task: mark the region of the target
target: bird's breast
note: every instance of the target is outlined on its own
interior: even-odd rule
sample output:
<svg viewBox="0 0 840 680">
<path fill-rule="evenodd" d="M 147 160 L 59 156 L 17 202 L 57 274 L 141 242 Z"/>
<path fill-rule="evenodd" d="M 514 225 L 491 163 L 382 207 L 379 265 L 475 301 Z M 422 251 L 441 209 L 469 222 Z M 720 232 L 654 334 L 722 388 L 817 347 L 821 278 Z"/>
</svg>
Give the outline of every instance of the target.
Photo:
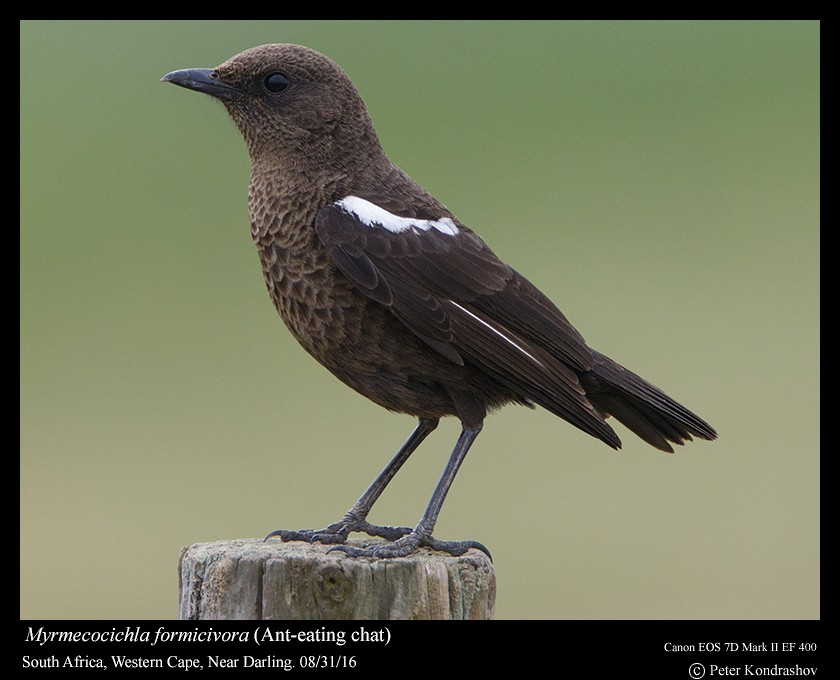
<svg viewBox="0 0 840 680">
<path fill-rule="evenodd" d="M 357 295 L 346 280 L 329 261 L 326 251 L 317 242 L 302 248 L 288 248 L 278 243 L 258 244 L 264 278 L 268 292 L 283 321 L 301 345 L 320 362 L 326 363 L 330 355 L 336 352 L 346 340 L 346 310 L 351 307 Z"/>
<path fill-rule="evenodd" d="M 329 202 L 330 183 L 314 182 L 300 184 L 277 172 L 253 167 L 249 195 L 249 207 L 252 240 L 257 248 L 268 293 L 281 317 L 298 342 L 321 363 L 325 363 L 330 354 L 343 342 L 343 313 L 355 295 L 349 282 L 337 272 L 313 227 L 319 207 Z"/>
</svg>

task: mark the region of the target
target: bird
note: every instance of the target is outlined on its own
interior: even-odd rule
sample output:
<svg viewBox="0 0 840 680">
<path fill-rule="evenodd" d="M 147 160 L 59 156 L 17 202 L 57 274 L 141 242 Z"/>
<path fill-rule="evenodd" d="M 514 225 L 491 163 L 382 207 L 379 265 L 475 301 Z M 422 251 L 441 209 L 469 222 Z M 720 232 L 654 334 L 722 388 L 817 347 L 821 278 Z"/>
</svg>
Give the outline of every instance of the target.
<svg viewBox="0 0 840 680">
<path fill-rule="evenodd" d="M 494 253 L 480 236 L 386 156 L 360 92 L 346 73 L 334 60 L 306 46 L 270 43 L 245 50 L 215 68 L 191 68 L 169 72 L 161 80 L 208 95 L 222 103 L 244 139 L 250 156 L 249 213 L 251 238 L 258 251 L 267 291 L 289 331 L 311 356 L 352 389 L 390 411 L 412 416 L 418 420 L 408 439 L 344 517 L 322 529 L 275 530 L 265 538 L 324 543 L 350 557 L 392 559 L 427 548 L 458 556 L 473 548 L 491 554 L 484 544 L 474 540 L 446 541 L 433 536 L 441 508 L 461 464 L 482 429 L 487 414 L 509 404 L 543 408 L 616 450 L 622 442 L 607 420 L 613 417 L 653 447 L 668 452 L 695 437 L 709 441 L 718 437 L 712 426 L 649 382 L 592 348 L 548 296 Z M 368 523 L 370 510 L 401 467 L 444 417 L 457 417 L 462 429 L 439 481 L 419 522 L 413 527 L 381 526 Z M 367 546 L 350 545 L 346 539 L 353 531 L 386 539 Z"/>
</svg>

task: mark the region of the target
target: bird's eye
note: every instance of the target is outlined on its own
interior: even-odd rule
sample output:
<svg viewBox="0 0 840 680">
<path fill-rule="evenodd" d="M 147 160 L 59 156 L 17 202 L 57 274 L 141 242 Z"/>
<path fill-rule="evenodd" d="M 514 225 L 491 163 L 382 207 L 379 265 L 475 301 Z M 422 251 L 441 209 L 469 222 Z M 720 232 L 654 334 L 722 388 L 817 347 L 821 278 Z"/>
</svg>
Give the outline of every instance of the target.
<svg viewBox="0 0 840 680">
<path fill-rule="evenodd" d="M 273 72 L 265 77 L 263 82 L 265 89 L 272 93 L 278 93 L 283 91 L 289 87 L 290 83 L 289 79 L 284 74 L 277 72 Z"/>
</svg>

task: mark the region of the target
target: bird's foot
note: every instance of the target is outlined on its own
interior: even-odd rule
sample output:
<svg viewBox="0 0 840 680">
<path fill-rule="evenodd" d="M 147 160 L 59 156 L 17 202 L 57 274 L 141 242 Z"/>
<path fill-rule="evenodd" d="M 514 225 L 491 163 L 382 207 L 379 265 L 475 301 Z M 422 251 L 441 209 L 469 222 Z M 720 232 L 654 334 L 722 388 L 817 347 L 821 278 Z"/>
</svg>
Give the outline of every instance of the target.
<svg viewBox="0 0 840 680">
<path fill-rule="evenodd" d="M 351 557 L 367 557 L 388 559 L 407 556 L 415 552 L 421 547 L 428 547 L 434 550 L 444 552 L 456 557 L 465 554 L 470 548 L 475 548 L 486 554 L 492 562 L 492 557 L 488 549 L 482 544 L 476 541 L 443 541 L 433 538 L 430 533 L 418 527 L 401 537 L 388 544 L 362 548 L 346 545 L 337 545 L 328 552 L 340 551 Z"/>
<path fill-rule="evenodd" d="M 365 533 L 371 536 L 381 537 L 393 542 L 412 532 L 411 528 L 373 525 L 349 511 L 341 520 L 319 530 L 306 529 L 302 530 L 277 530 L 270 533 L 265 540 L 278 535 L 285 542 L 292 541 L 317 542 L 325 544 L 341 544 L 345 543 L 350 533 L 355 532 Z"/>
</svg>

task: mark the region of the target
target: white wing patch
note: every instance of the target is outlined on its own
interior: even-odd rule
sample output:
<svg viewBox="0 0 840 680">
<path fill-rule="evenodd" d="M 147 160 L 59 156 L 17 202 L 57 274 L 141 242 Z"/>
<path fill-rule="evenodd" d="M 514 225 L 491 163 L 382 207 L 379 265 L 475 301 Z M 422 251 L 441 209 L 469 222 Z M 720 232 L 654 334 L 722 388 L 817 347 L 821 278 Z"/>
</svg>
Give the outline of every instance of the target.
<svg viewBox="0 0 840 680">
<path fill-rule="evenodd" d="M 382 228 L 392 233 L 400 233 L 410 229 L 421 231 L 436 230 L 443 234 L 454 236 L 458 234 L 459 230 L 452 219 L 445 217 L 435 220 L 428 220 L 400 217 L 364 199 L 350 195 L 335 203 L 346 212 L 351 213 L 366 226 L 374 228 Z"/>
</svg>

